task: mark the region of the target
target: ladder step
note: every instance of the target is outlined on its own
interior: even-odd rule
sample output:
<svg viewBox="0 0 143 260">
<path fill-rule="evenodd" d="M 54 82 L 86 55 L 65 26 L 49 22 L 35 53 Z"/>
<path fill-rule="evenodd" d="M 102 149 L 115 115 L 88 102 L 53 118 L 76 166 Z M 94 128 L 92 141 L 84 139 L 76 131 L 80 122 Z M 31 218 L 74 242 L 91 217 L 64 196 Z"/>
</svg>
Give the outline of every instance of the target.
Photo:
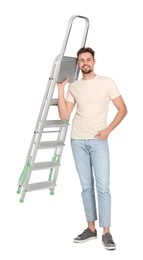
<svg viewBox="0 0 143 260">
<path fill-rule="evenodd" d="M 58 130 L 56 131 L 44 131 L 41 133 L 57 133 L 61 131 Z"/>
<path fill-rule="evenodd" d="M 54 187 L 52 183 L 53 182 L 47 181 L 43 181 L 45 182 L 41 182 L 28 184 L 26 191 L 28 192 L 31 191 L 43 189 L 52 188 Z"/>
<path fill-rule="evenodd" d="M 51 149 L 49 148 L 63 147 L 64 145 L 65 144 L 61 141 L 47 141 L 43 142 L 40 142 L 38 148 L 39 149 L 49 149 L 47 148 Z"/>
<path fill-rule="evenodd" d="M 52 99 L 50 103 L 50 105 L 55 106 L 59 105 L 58 104 L 58 99 Z"/>
<path fill-rule="evenodd" d="M 34 163 L 33 168 L 32 166 L 32 170 L 39 170 L 51 168 L 56 168 L 60 166 L 60 164 L 58 162 L 54 161 L 49 161 L 47 162 L 42 162 Z"/>
<path fill-rule="evenodd" d="M 56 120 L 46 120 L 44 127 L 67 127 L 69 125 L 68 121 Z"/>
<path fill-rule="evenodd" d="M 76 80 L 78 68 L 77 62 L 77 58 L 73 57 L 71 57 L 63 56 L 63 58 L 61 64 L 60 71 L 58 77 L 58 82 L 60 82 L 64 81 L 67 77 L 67 74 L 69 79 L 68 82 L 71 83 Z"/>
</svg>

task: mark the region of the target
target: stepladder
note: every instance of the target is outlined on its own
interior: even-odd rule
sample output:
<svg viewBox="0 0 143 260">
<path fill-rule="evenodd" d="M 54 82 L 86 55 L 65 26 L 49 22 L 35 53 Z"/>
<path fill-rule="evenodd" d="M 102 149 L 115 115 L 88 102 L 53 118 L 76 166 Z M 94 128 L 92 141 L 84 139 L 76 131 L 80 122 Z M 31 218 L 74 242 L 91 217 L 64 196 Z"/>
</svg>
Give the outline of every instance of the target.
<svg viewBox="0 0 143 260">
<path fill-rule="evenodd" d="M 54 194 L 57 183 L 57 179 L 59 171 L 61 164 L 61 160 L 65 143 L 68 128 L 69 124 L 69 119 L 65 121 L 59 119 L 59 117 L 51 120 L 48 116 L 53 107 L 58 109 L 58 98 L 54 98 L 55 89 L 57 82 L 61 82 L 68 77 L 68 82 L 71 83 L 79 78 L 79 71 L 77 63 L 77 57 L 67 56 L 65 54 L 71 31 L 73 23 L 75 23 L 75 19 L 81 19 L 84 23 L 84 28 L 80 46 L 77 46 L 77 50 L 82 47 L 84 47 L 86 42 L 89 26 L 89 20 L 86 16 L 75 15 L 70 18 L 61 50 L 60 54 L 56 56 L 53 63 L 44 95 L 39 113 L 30 145 L 25 162 L 23 170 L 18 181 L 18 186 L 17 193 L 22 195 L 20 197 L 20 202 L 24 202 L 25 194 L 30 191 L 34 191 L 44 189 L 49 189 L 52 196 Z M 43 181 L 33 182 L 32 177 L 36 172 L 40 172 L 42 171 L 46 171 L 47 179 Z M 43 161 L 38 154 L 44 152 Z M 41 159 L 38 161 L 39 157 Z"/>
</svg>

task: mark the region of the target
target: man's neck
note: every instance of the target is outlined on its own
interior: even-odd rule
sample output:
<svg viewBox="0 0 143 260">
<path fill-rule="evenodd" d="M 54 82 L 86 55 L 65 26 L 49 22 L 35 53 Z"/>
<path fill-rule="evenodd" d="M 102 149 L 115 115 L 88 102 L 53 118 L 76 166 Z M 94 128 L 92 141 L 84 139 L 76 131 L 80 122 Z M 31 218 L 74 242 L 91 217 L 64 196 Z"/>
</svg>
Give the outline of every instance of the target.
<svg viewBox="0 0 143 260">
<path fill-rule="evenodd" d="M 94 73 L 84 74 L 85 73 L 82 74 L 83 78 L 81 79 L 85 80 L 89 80 L 94 78 L 95 76 L 96 78 L 96 74 L 93 72 Z"/>
</svg>

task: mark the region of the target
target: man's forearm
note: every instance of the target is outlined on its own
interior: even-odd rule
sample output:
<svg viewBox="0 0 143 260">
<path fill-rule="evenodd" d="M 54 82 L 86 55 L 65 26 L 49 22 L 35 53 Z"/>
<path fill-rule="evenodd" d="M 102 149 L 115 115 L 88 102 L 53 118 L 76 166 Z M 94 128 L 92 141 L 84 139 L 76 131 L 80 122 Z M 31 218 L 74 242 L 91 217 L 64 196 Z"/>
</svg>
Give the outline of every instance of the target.
<svg viewBox="0 0 143 260">
<path fill-rule="evenodd" d="M 64 88 L 60 87 L 58 89 L 58 107 L 59 115 L 62 120 L 65 120 L 69 118 L 67 117 L 69 117 L 67 108 L 64 96 Z"/>
<path fill-rule="evenodd" d="M 113 104 L 115 105 L 118 110 L 118 111 L 114 119 L 109 125 L 108 127 L 103 130 L 98 132 L 95 136 L 95 137 L 105 140 L 107 139 L 109 134 L 110 134 L 112 130 L 116 128 L 121 122 L 126 115 L 127 113 L 127 109 L 122 97 L 120 96 L 118 97 L 113 100 Z"/>
<path fill-rule="evenodd" d="M 125 116 L 126 116 L 127 112 L 126 110 L 121 111 L 123 110 L 119 111 L 121 110 L 119 110 L 114 119 L 109 125 L 106 129 L 108 133 L 109 133 L 118 126 Z"/>
</svg>

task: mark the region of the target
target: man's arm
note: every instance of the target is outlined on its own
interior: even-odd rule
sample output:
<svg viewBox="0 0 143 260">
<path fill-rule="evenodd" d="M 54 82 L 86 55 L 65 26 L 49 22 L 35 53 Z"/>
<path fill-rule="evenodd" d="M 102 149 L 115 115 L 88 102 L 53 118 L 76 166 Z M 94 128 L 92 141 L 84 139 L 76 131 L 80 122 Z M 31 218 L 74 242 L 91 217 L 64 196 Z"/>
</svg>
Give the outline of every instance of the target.
<svg viewBox="0 0 143 260">
<path fill-rule="evenodd" d="M 74 103 L 65 101 L 64 94 L 64 88 L 67 82 L 68 82 L 68 77 L 66 80 L 61 83 L 57 83 L 58 87 L 58 107 L 59 115 L 61 119 L 61 120 L 65 120 L 69 119 L 71 113 L 75 105 Z"/>
<path fill-rule="evenodd" d="M 105 140 L 109 137 L 108 136 L 111 132 L 111 131 L 117 127 L 126 115 L 127 113 L 127 109 L 123 99 L 121 95 L 120 96 L 112 100 L 113 104 L 114 104 L 118 111 L 114 119 L 109 125 L 106 129 L 103 130 L 98 132 L 96 136 L 97 137 L 101 139 Z"/>
</svg>

